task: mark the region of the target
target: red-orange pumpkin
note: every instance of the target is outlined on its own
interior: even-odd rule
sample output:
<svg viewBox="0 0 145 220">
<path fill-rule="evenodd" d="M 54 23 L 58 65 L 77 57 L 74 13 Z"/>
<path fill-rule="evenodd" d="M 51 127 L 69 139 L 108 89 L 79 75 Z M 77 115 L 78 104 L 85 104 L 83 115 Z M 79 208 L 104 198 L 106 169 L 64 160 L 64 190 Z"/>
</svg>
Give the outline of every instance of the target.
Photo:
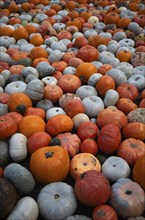
<svg viewBox="0 0 145 220">
<path fill-rule="evenodd" d="M 77 57 L 84 61 L 85 62 L 91 62 L 97 60 L 99 58 L 99 54 L 98 50 L 94 47 L 90 45 L 84 45 L 86 46 L 82 46 L 79 50 L 77 54 Z"/>
<path fill-rule="evenodd" d="M 134 181 L 138 183 L 144 190 L 145 192 L 145 174 L 144 170 L 145 166 L 145 156 L 144 156 L 140 158 L 135 162 L 133 169 L 132 176 Z"/>
<path fill-rule="evenodd" d="M 93 209 L 92 216 L 93 220 L 118 220 L 118 217 L 116 212 L 115 209 L 113 209 L 110 205 L 104 204 L 98 206 Z"/>
<path fill-rule="evenodd" d="M 128 138 L 124 140 L 120 143 L 120 144 L 117 151 L 117 155 L 127 161 L 128 164 L 132 167 L 135 163 L 140 157 L 145 156 L 145 144 L 141 140 L 133 138 Z"/>
<path fill-rule="evenodd" d="M 119 128 L 114 124 L 106 124 L 106 125 L 102 127 L 98 136 L 97 142 L 100 150 L 104 153 L 109 154 L 111 154 L 115 152 L 119 146 L 119 145 L 121 141 L 121 132 Z"/>
<path fill-rule="evenodd" d="M 126 124 L 122 130 L 122 133 L 125 138 L 132 138 L 130 137 L 134 138 L 144 141 L 145 139 L 145 124 L 144 124 L 140 122 L 134 122 Z"/>
<path fill-rule="evenodd" d="M 6 139 L 11 137 L 11 135 L 15 134 L 17 131 L 17 126 L 16 122 L 9 116 L 5 115 L 4 116 L 0 116 L 0 139 Z"/>
</svg>

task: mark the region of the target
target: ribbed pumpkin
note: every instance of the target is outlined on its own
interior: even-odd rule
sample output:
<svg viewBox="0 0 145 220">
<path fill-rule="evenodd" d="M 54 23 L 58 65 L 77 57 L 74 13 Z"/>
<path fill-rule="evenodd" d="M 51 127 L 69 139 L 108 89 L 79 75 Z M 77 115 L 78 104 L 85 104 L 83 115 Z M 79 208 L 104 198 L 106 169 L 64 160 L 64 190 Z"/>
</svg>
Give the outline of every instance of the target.
<svg viewBox="0 0 145 220">
<path fill-rule="evenodd" d="M 47 183 L 62 181 L 67 177 L 69 170 L 70 161 L 69 156 L 67 152 L 64 148 L 61 147 L 56 145 L 57 146 L 50 147 L 52 146 L 47 146 L 39 149 L 34 152 L 31 156 L 30 161 L 30 168 L 31 172 L 36 180 L 40 183 L 43 184 L 49 184 Z"/>
<path fill-rule="evenodd" d="M 9 98 L 7 103 L 8 105 L 9 111 L 14 112 L 18 112 L 22 114 L 23 114 L 28 107 L 32 107 L 32 102 L 29 96 L 21 92 L 16 92 L 12 94 L 11 94 Z"/>
<path fill-rule="evenodd" d="M 45 122 L 40 116 L 34 115 L 27 115 L 29 116 L 24 116 L 20 121 L 18 124 L 18 132 L 22 133 L 23 134 L 27 137 L 29 138 L 30 136 L 39 131 L 45 131 Z"/>
<path fill-rule="evenodd" d="M 55 136 L 61 133 L 68 132 L 70 132 L 73 128 L 73 123 L 72 119 L 68 116 L 64 114 L 59 114 L 57 115 L 56 115 L 50 118 L 47 123 L 46 125 L 46 129 L 48 133 L 52 136 Z"/>
<path fill-rule="evenodd" d="M 28 40 L 29 36 L 29 34 L 27 30 L 23 27 L 18 27 L 20 28 L 16 28 L 13 33 L 12 36 L 13 37 L 14 37 L 17 42 L 19 40 L 22 39 Z"/>
<path fill-rule="evenodd" d="M 122 131 L 123 136 L 126 138 L 134 138 L 144 141 L 145 139 L 145 124 L 144 124 L 140 122 L 131 122 L 133 123 L 129 123 L 125 125 Z"/>
<path fill-rule="evenodd" d="M 132 174 L 133 180 L 139 184 L 144 190 L 145 192 L 145 174 L 144 170 L 145 166 L 145 156 L 144 156 L 140 158 L 139 158 L 134 165 Z"/>
</svg>

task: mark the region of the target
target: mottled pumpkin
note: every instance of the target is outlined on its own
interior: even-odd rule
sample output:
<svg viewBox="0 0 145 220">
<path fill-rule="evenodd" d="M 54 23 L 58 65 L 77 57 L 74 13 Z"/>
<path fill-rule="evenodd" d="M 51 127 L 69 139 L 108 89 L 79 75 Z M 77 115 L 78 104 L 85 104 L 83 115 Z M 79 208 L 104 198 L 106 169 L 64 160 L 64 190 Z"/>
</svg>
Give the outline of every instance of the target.
<svg viewBox="0 0 145 220">
<path fill-rule="evenodd" d="M 98 206 L 93 209 L 92 216 L 93 220 L 118 220 L 118 217 L 116 212 L 115 209 L 113 209 L 110 205 L 104 204 Z"/>
</svg>

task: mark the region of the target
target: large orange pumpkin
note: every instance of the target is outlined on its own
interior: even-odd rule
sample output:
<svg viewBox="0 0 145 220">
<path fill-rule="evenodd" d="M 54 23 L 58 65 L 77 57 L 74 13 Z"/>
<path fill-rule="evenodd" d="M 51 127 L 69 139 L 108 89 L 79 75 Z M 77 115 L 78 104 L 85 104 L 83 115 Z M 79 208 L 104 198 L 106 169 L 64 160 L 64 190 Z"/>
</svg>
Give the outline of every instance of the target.
<svg viewBox="0 0 145 220">
<path fill-rule="evenodd" d="M 127 123 L 129 124 L 125 125 L 122 131 L 123 136 L 126 138 L 132 138 L 130 137 L 134 138 L 144 141 L 145 139 L 145 124 L 144 124 L 140 122 L 133 122 L 131 123 Z"/>
<path fill-rule="evenodd" d="M 140 158 L 135 162 L 133 169 L 132 176 L 134 181 L 138 183 L 144 190 L 145 192 L 145 171 L 144 173 L 145 169 L 144 171 L 145 167 L 145 156 L 144 156 Z"/>
<path fill-rule="evenodd" d="M 27 137 L 29 138 L 30 136 L 39 131 L 45 131 L 45 122 L 40 116 L 34 115 L 26 115 L 28 116 L 24 116 L 20 121 L 18 124 L 18 132 L 22 133 L 23 134 Z"/>
<path fill-rule="evenodd" d="M 47 146 L 39 149 L 34 152 L 31 156 L 30 161 L 30 169 L 32 174 L 37 181 L 42 184 L 47 184 L 53 182 L 63 181 L 67 176 L 69 171 L 70 161 L 69 156 L 67 152 L 64 148 L 61 147 L 56 145 L 57 146 L 50 147 L 52 146 Z"/>
<path fill-rule="evenodd" d="M 56 115 L 50 118 L 47 123 L 46 125 L 46 129 L 48 133 L 52 136 L 55 136 L 61 133 L 68 132 L 72 131 L 73 127 L 73 123 L 72 119 L 68 116 L 64 114 L 59 114 L 57 115 Z"/>
<path fill-rule="evenodd" d="M 107 75 L 104 75 L 100 78 L 99 78 L 97 82 L 95 87 L 101 97 L 104 97 L 107 90 L 111 89 L 115 89 L 115 82 L 112 77 Z"/>
</svg>

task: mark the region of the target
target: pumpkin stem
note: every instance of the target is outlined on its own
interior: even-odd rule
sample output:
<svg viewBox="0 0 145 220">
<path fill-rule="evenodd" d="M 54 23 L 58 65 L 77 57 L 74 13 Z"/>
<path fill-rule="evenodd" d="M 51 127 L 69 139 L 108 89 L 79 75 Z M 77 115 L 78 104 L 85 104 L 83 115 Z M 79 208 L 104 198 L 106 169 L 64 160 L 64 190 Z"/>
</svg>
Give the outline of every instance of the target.
<svg viewBox="0 0 145 220">
<path fill-rule="evenodd" d="M 85 173 L 81 173 L 80 176 L 81 180 L 82 179 L 85 177 Z"/>
<path fill-rule="evenodd" d="M 16 111 L 22 114 L 25 112 L 26 108 L 27 107 L 23 104 L 21 104 L 16 107 Z"/>
<path fill-rule="evenodd" d="M 131 195 L 132 191 L 128 190 L 125 192 L 125 194 L 130 195 Z"/>
<path fill-rule="evenodd" d="M 57 194 L 55 194 L 54 197 L 54 199 L 58 199 L 60 196 Z"/>
<path fill-rule="evenodd" d="M 54 153 L 55 152 L 49 152 L 45 153 L 46 158 L 52 158 Z"/>
</svg>

